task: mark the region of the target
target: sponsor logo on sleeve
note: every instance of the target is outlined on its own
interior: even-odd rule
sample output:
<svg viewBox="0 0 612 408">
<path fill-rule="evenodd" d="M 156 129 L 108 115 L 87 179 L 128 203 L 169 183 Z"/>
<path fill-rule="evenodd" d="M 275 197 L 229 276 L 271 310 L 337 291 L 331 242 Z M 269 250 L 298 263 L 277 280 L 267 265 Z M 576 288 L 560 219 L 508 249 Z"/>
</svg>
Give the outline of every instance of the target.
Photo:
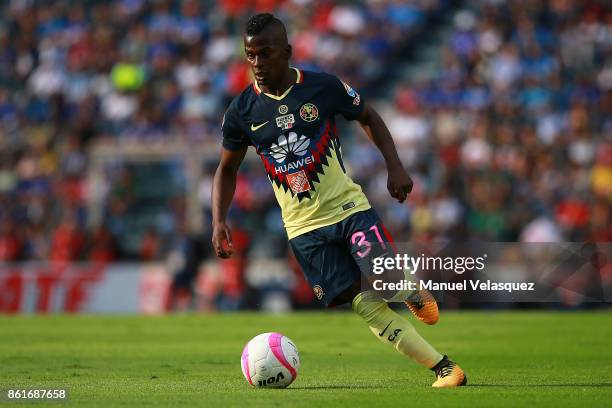
<svg viewBox="0 0 612 408">
<path fill-rule="evenodd" d="M 346 83 L 342 81 L 342 83 L 348 95 L 354 98 L 353 100 L 353 104 L 357 106 L 360 104 L 360 95 L 352 88 Z"/>
</svg>

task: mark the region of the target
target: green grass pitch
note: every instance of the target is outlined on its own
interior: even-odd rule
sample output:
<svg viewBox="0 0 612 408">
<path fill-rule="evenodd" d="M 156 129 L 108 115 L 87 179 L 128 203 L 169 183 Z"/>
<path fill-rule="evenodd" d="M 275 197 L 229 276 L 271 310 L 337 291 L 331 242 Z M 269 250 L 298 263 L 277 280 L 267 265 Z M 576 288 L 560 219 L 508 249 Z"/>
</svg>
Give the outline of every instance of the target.
<svg viewBox="0 0 612 408">
<path fill-rule="evenodd" d="M 359 318 L 349 312 L 296 313 L 282 316 L 254 314 L 182 315 L 158 317 L 102 317 L 96 316 L 0 317 L 0 389 L 33 387 L 38 388 L 65 388 L 70 391 L 67 405 L 108 407 L 235 406 L 246 408 L 259 406 L 302 407 L 321 406 L 436 407 L 597 406 L 612 406 L 612 311 L 596 312 L 443 312 L 438 326 L 428 327 L 412 319 L 419 332 L 440 350 L 459 362 L 468 374 L 469 386 L 458 389 L 432 389 L 433 375 L 375 339 Z M 252 389 L 241 375 L 240 362 L 241 349 L 251 337 L 264 331 L 279 331 L 293 339 L 299 348 L 303 364 L 297 380 L 286 390 Z M 0 406 L 25 406 L 24 402 L 9 404 L 3 396 Z M 35 406 L 63 406 L 57 403 L 39 403 Z"/>
</svg>

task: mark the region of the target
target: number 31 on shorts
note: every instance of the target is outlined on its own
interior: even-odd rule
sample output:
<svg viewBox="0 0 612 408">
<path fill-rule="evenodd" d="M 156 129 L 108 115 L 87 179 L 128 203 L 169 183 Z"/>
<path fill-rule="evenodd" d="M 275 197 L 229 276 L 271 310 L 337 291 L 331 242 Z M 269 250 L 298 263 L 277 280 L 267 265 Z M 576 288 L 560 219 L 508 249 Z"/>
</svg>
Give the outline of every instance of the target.
<svg viewBox="0 0 612 408">
<path fill-rule="evenodd" d="M 364 258 L 371 252 L 372 248 L 372 241 L 374 240 L 383 250 L 387 250 L 387 246 L 381 235 L 378 225 L 373 225 L 366 231 L 368 232 L 360 231 L 354 232 L 351 237 L 351 244 L 360 248 L 355 252 L 360 258 Z"/>
</svg>

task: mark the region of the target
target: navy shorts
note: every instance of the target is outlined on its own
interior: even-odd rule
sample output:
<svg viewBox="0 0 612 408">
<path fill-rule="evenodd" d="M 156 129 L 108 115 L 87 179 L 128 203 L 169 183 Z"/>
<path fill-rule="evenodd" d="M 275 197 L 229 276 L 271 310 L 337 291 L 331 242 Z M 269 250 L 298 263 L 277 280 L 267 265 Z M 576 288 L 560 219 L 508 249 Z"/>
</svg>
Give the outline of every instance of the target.
<svg viewBox="0 0 612 408">
<path fill-rule="evenodd" d="M 376 257 L 395 252 L 393 241 L 374 209 L 364 211 L 358 212 L 335 224 L 327 226 L 305 233 L 294 238 L 289 241 L 296 258 L 300 265 L 317 298 L 327 306 L 339 304 L 334 301 L 336 297 L 355 283 L 367 278 L 371 272 L 371 260 Z"/>
</svg>

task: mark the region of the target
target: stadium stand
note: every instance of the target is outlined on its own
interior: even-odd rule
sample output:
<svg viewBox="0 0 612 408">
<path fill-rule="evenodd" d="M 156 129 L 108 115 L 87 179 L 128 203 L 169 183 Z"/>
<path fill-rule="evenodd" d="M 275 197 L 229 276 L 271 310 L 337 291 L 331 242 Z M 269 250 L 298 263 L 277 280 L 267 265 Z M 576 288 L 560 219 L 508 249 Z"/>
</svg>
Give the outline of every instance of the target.
<svg viewBox="0 0 612 408">
<path fill-rule="evenodd" d="M 603 1 L 537 0 L 527 2 L 513 0 L 419 1 L 372 0 L 355 2 L 294 0 L 208 1 L 185 0 L 47 1 L 4 1 L 0 12 L 0 261 L 48 260 L 63 261 L 163 260 L 176 248 L 177 237 L 193 234 L 207 235 L 210 212 L 210 190 L 220 142 L 219 122 L 230 99 L 251 82 L 241 51 L 242 24 L 254 12 L 271 9 L 289 26 L 296 64 L 300 68 L 333 72 L 358 89 L 380 110 L 396 141 L 402 159 L 416 183 L 407 206 L 393 203 L 386 190 L 386 173 L 380 155 L 356 127 L 344 141 L 345 163 L 399 241 L 470 240 L 538 242 L 542 241 L 612 241 L 612 60 L 612 14 Z M 287 258 L 287 246 L 279 210 L 259 161 L 247 160 L 240 175 L 231 220 L 249 257 Z M 191 153 L 189 166 L 186 170 L 184 156 Z"/>
</svg>

